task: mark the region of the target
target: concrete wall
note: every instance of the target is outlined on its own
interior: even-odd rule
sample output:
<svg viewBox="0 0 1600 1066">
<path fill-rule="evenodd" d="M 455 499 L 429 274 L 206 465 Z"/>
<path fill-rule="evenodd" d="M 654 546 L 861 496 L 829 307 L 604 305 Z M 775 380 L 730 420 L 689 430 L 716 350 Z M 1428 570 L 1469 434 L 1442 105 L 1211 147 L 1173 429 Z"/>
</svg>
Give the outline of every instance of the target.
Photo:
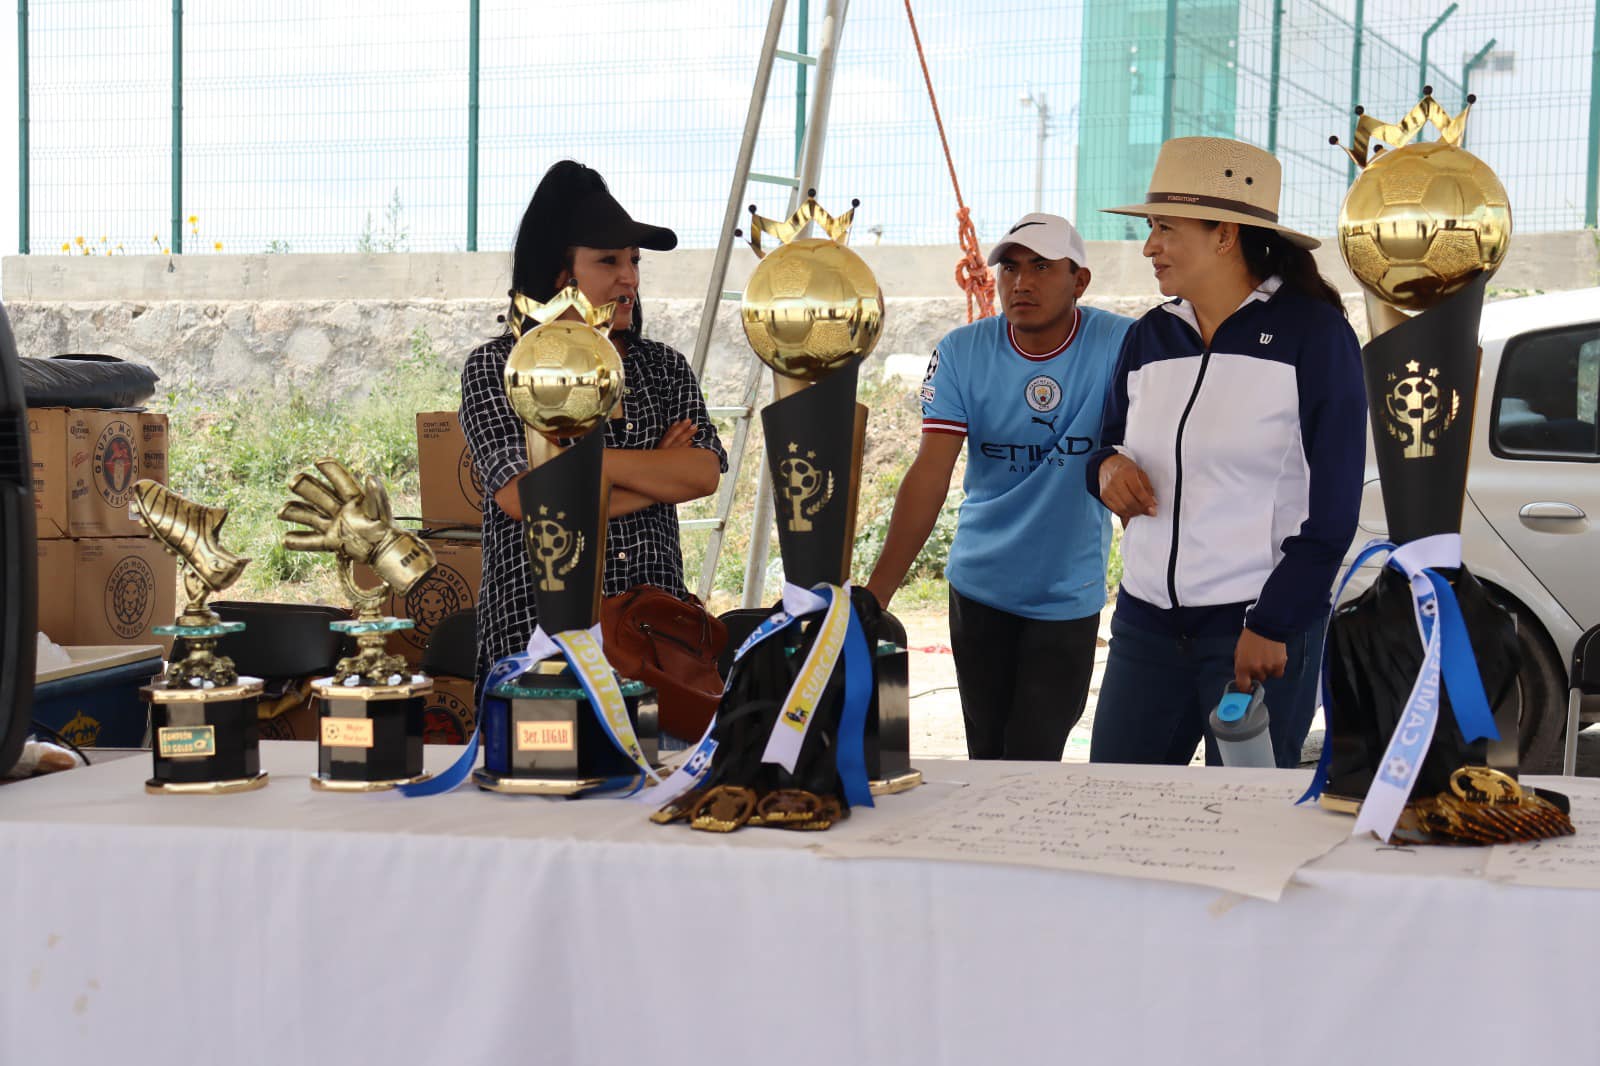
<svg viewBox="0 0 1600 1066">
<path fill-rule="evenodd" d="M 0 285 L 22 355 L 41 357 L 70 352 L 104 352 L 152 365 L 168 385 L 191 382 L 206 390 L 288 383 L 330 388 L 336 395 L 361 390 L 372 371 L 407 352 L 413 332 L 425 329 L 437 350 L 458 362 L 473 346 L 501 332 L 496 320 L 510 282 L 507 253 L 446 254 L 72 257 L 48 255 L 5 258 Z M 953 280 L 960 249 L 951 247 L 860 247 L 889 300 L 886 328 L 874 359 L 898 353 L 926 354 L 945 331 L 965 321 L 965 303 Z M 645 256 L 642 287 L 648 333 L 690 354 L 712 264 L 711 251 L 699 249 Z M 1493 285 L 1501 289 L 1554 290 L 1600 285 L 1600 259 L 1594 234 L 1586 232 L 1519 235 Z M 1137 242 L 1091 242 L 1089 258 L 1095 276 L 1085 302 L 1135 315 L 1159 300 Z M 738 390 L 749 358 L 732 304 L 721 307 L 705 379 L 714 400 L 730 399 Z M 1358 329 L 1364 327 L 1354 284 L 1330 244 L 1317 253 L 1323 270 L 1349 298 Z M 726 287 L 739 290 L 756 260 L 747 248 L 736 247 Z"/>
</svg>

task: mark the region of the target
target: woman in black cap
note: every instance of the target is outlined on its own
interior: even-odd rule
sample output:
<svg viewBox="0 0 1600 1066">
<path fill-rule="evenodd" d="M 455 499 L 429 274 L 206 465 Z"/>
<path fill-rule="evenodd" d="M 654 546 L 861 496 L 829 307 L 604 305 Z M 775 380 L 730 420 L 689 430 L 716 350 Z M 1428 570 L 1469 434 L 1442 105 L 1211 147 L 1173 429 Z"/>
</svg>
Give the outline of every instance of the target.
<svg viewBox="0 0 1600 1066">
<path fill-rule="evenodd" d="M 568 159 L 549 168 L 523 215 L 513 252 L 512 289 L 542 303 L 573 280 L 592 303 L 617 302 L 610 338 L 621 356 L 626 382 L 619 415 L 606 422 L 604 470 L 611 485 L 603 592 L 610 596 L 647 583 L 687 598 L 675 505 L 714 493 L 728 462 L 693 373 L 680 352 L 642 336 L 638 285 L 640 248 L 668 252 L 678 243 L 672 230 L 635 222 L 611 195 L 598 172 Z M 515 340 L 509 332 L 471 352 L 463 369 L 460 421 L 484 488 L 482 545 L 483 577 L 477 612 L 476 702 L 489 669 L 499 658 L 524 650 L 538 620 L 528 557 L 523 543 L 517 481 L 528 467 L 523 425 L 507 401 L 502 374 Z"/>
</svg>

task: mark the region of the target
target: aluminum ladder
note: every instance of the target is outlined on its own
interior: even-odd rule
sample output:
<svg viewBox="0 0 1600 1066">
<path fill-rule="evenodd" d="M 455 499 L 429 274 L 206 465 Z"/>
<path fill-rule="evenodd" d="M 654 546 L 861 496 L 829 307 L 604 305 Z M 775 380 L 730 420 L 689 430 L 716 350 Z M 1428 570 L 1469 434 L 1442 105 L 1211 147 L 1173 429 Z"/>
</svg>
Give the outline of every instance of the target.
<svg viewBox="0 0 1600 1066">
<path fill-rule="evenodd" d="M 697 379 L 703 374 L 720 303 L 742 301 L 742 292 L 725 289 L 731 255 L 751 182 L 789 187 L 788 214 L 793 214 L 806 190 L 815 188 L 820 171 L 839 40 L 849 0 L 827 0 L 815 56 L 782 50 L 778 46 L 788 0 L 773 0 L 719 240 L 717 244 L 691 363 Z M 778 59 L 815 68 L 816 75 L 795 176 L 778 176 L 751 171 L 773 66 Z M 729 473 L 721 480 L 714 517 L 681 521 L 684 530 L 710 530 L 696 593 L 704 600 L 710 596 L 721 551 L 732 516 L 740 468 L 762 389 L 764 364 L 751 353 L 738 405 L 709 408 L 712 418 L 732 420 L 734 430 L 728 451 Z M 763 602 L 767 553 L 774 520 L 770 475 L 766 462 L 761 462 L 753 516 L 750 551 L 746 561 L 741 606 L 759 606 Z M 802 35 L 806 22 L 807 0 L 800 1 Z"/>
</svg>

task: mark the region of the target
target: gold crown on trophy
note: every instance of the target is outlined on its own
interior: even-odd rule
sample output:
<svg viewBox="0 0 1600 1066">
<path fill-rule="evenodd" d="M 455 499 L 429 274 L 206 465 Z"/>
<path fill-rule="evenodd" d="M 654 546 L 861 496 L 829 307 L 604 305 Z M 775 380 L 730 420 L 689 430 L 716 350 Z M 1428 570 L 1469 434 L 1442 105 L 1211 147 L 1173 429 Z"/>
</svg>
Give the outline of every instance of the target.
<svg viewBox="0 0 1600 1066">
<path fill-rule="evenodd" d="M 857 198 L 852 200 L 850 209 L 838 216 L 831 215 L 816 201 L 816 189 L 809 189 L 806 197 L 787 220 L 779 221 L 760 216 L 755 205 L 751 204 L 748 209 L 751 216 L 751 231 L 748 242 L 758 258 L 764 258 L 765 252 L 761 245 L 761 237 L 765 235 L 775 238 L 784 246 L 793 242 L 810 223 L 815 222 L 828 236 L 828 240 L 841 246 L 847 244 L 855 210 L 861 204 Z"/>
<path fill-rule="evenodd" d="M 542 304 L 513 289 L 510 294 L 514 314 L 507 323 L 514 337 L 520 339 L 528 329 L 528 320 L 541 324 L 553 322 L 569 310 L 577 311 L 584 323 L 604 335 L 609 333 L 616 311 L 615 301 L 595 306 L 575 283 L 571 282 L 547 302 Z"/>
<path fill-rule="evenodd" d="M 1352 274 L 1369 294 L 1390 307 L 1412 312 L 1423 311 L 1465 287 L 1474 278 L 1497 271 L 1509 246 L 1512 229 L 1511 211 L 1506 191 L 1491 167 L 1459 145 L 1474 97 L 1458 115 L 1452 116 L 1426 90 L 1423 99 L 1398 123 L 1384 123 L 1360 111 L 1351 147 L 1342 146 L 1336 136 L 1328 140 L 1342 149 L 1361 170 L 1341 207 L 1338 225 L 1339 248 Z M 1440 141 L 1416 142 L 1416 135 L 1430 123 L 1441 133 Z"/>
<path fill-rule="evenodd" d="M 1351 146 L 1341 145 L 1337 136 L 1330 137 L 1329 143 L 1341 147 L 1358 168 L 1365 169 L 1385 147 L 1402 148 L 1409 144 L 1430 122 L 1440 134 L 1440 143 L 1459 147 L 1465 132 L 1465 125 L 1476 96 L 1468 95 L 1466 107 L 1454 117 L 1432 97 L 1432 86 L 1424 86 L 1424 97 L 1397 123 L 1386 123 L 1366 113 L 1363 108 L 1356 108 L 1358 120 Z M 1373 159 L 1369 159 L 1368 148 L 1373 149 Z"/>
<path fill-rule="evenodd" d="M 873 350 L 882 331 L 883 295 L 868 264 L 845 245 L 858 201 L 853 200 L 849 211 L 834 217 L 817 203 L 813 188 L 789 218 L 781 222 L 761 217 L 753 204 L 749 244 L 760 260 L 745 289 L 741 313 L 746 338 L 759 358 L 781 376 L 811 383 Z M 828 237 L 803 239 L 799 236 L 814 221 Z M 777 238 L 782 244 L 768 256 L 761 246 L 762 235 Z"/>
</svg>

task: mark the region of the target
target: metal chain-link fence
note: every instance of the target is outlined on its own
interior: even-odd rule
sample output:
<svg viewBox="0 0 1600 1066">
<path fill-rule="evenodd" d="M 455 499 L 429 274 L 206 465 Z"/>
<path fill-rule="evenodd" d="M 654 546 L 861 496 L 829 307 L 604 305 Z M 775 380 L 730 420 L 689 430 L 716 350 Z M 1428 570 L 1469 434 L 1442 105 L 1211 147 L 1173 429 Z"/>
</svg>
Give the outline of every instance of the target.
<svg viewBox="0 0 1600 1066">
<path fill-rule="evenodd" d="M 143 0 L 26 0 L 21 4 L 22 250 L 35 253 L 504 250 L 539 174 L 554 160 L 573 156 L 598 168 L 638 216 L 675 227 L 688 247 L 715 242 L 768 8 L 767 0 L 396 0 L 380 5 L 224 0 L 169 9 Z M 989 240 L 1034 204 L 1078 217 L 1090 237 L 1141 236 L 1097 209 L 1142 196 L 1156 148 L 1166 135 L 1232 135 L 1275 150 L 1285 165 L 1284 221 L 1325 234 L 1350 180 L 1348 162 L 1326 139 L 1349 133 L 1355 103 L 1387 118 L 1404 113 L 1427 82 L 1449 109 L 1461 108 L 1467 88 L 1481 95 L 1468 140 L 1508 185 L 1522 231 L 1594 226 L 1600 51 L 1596 0 L 1369 4 L 1356 0 L 913 0 L 956 163 L 981 238 Z M 855 0 L 845 25 L 828 135 L 823 200 L 863 199 L 860 243 L 945 244 L 955 240 L 954 200 L 901 2 Z M 755 170 L 793 174 L 808 70 L 780 64 L 771 88 Z M 821 3 L 791 0 L 783 47 L 803 52 L 816 40 Z"/>
</svg>

